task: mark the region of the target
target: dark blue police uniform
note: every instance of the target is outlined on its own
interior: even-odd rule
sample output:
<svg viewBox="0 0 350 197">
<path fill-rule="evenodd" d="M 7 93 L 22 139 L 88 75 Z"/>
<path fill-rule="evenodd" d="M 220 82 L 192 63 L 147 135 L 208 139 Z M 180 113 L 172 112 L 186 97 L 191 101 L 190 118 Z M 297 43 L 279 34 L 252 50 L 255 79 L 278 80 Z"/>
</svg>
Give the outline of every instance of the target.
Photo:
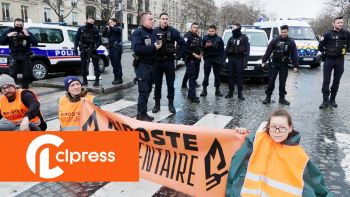
<svg viewBox="0 0 350 197">
<path fill-rule="evenodd" d="M 77 32 L 75 38 L 74 47 L 76 52 L 78 46 L 79 46 L 81 61 L 82 68 L 81 73 L 82 71 L 83 80 L 82 85 L 86 85 L 88 84 L 87 80 L 88 70 L 90 59 L 91 58 L 93 63 L 94 69 L 95 79 L 94 86 L 98 86 L 99 85 L 99 81 L 100 71 L 98 63 L 98 58 L 97 49 L 102 43 L 101 37 L 100 37 L 98 29 L 96 28 L 91 24 L 87 23 L 87 25 L 80 27 Z"/>
<path fill-rule="evenodd" d="M 31 45 L 35 47 L 38 43 L 36 39 L 31 32 L 28 31 L 29 36 L 27 36 L 22 32 L 23 28 L 18 27 L 14 28 L 11 27 L 4 31 L 4 32 L 0 39 L 0 44 L 4 45 L 9 44 L 10 53 L 9 72 L 10 76 L 16 80 L 17 80 L 17 74 L 19 70 L 22 70 L 23 75 L 22 84 L 22 89 L 29 89 L 29 84 L 31 80 L 32 75 L 31 54 L 32 56 Z M 11 32 L 17 32 L 17 36 L 8 37 L 7 34 Z"/>
<path fill-rule="evenodd" d="M 201 94 L 201 96 L 206 96 L 207 94 L 207 87 L 210 83 L 208 82 L 211 69 L 213 69 L 214 77 L 214 85 L 216 89 L 215 95 L 219 96 L 223 96 L 220 91 L 220 78 L 219 74 L 220 70 L 220 67 L 224 60 L 224 45 L 223 41 L 221 37 L 215 34 L 214 36 L 206 35 L 204 37 L 202 43 L 202 45 L 204 49 L 204 79 L 202 84 L 203 86 L 203 90 Z"/>
<path fill-rule="evenodd" d="M 155 34 L 153 34 L 153 29 L 149 29 L 143 26 L 135 30 L 132 35 L 131 39 L 132 45 L 135 55 L 139 57 L 140 62 L 135 69 L 136 77 L 138 84 L 138 88 L 139 94 L 138 98 L 137 111 L 138 109 L 137 119 L 140 120 L 152 121 L 155 118 L 148 116 L 147 112 L 147 108 L 148 98 L 151 92 L 152 88 L 154 63 L 155 63 L 157 51 L 155 45 L 157 38 Z"/>
<path fill-rule="evenodd" d="M 348 31 L 342 29 L 341 31 L 337 31 L 333 30 L 329 31 L 324 35 L 324 39 L 320 42 L 318 47 L 321 52 L 325 53 L 326 57 L 323 67 L 323 81 L 322 88 L 323 98 L 323 102 L 320 106 L 320 109 L 327 108 L 329 104 L 334 107 L 337 107 L 335 100 L 337 93 L 339 88 L 340 80 L 344 71 L 344 56 L 350 45 L 350 36 Z M 332 71 L 334 69 L 334 73 L 333 82 L 331 88 L 329 88 Z"/>
<path fill-rule="evenodd" d="M 155 89 L 154 93 L 155 105 L 152 111 L 154 114 L 160 110 L 160 104 L 163 75 L 165 74 L 166 78 L 167 88 L 168 93 L 167 97 L 169 101 L 169 111 L 172 113 L 176 113 L 173 103 L 174 99 L 174 92 L 175 70 L 175 65 L 174 63 L 176 50 L 175 47 L 175 40 L 177 45 L 184 46 L 184 41 L 181 37 L 179 31 L 172 27 L 169 26 L 165 28 L 158 27 L 153 30 L 153 34 L 157 35 L 157 39 L 161 39 L 162 43 L 162 47 L 157 51 L 157 58 L 154 71 L 155 77 Z"/>
<path fill-rule="evenodd" d="M 249 55 L 250 51 L 250 47 L 249 40 L 247 36 L 242 34 L 239 28 L 235 30 L 233 30 L 233 36 L 229 39 L 227 44 L 225 53 L 228 58 L 229 83 L 229 91 L 227 95 L 224 97 L 228 98 L 232 98 L 233 97 L 234 87 L 234 74 L 235 72 L 237 76 L 237 80 L 238 98 L 241 100 L 245 100 L 242 93 L 243 89 L 243 72 L 247 62 L 247 59 Z"/>
<path fill-rule="evenodd" d="M 198 35 L 191 32 L 187 32 L 184 37 L 185 43 L 186 43 L 185 48 L 185 52 L 186 56 L 185 61 L 186 67 L 186 71 L 184 79 L 187 77 L 189 80 L 188 98 L 191 102 L 198 103 L 200 102 L 199 98 L 196 95 L 196 79 L 198 79 L 200 62 L 201 60 L 194 57 L 193 54 L 194 53 L 198 55 L 203 54 L 202 40 L 201 39 Z"/>
<path fill-rule="evenodd" d="M 290 62 L 290 58 L 292 59 L 292 63 L 294 68 L 298 68 L 299 64 L 297 49 L 295 42 L 290 37 L 282 38 L 280 35 L 270 42 L 264 56 L 263 55 L 262 62 L 265 64 L 270 57 L 273 53 L 271 65 L 270 63 L 269 67 L 269 77 L 268 86 L 265 92 L 266 94 L 266 98 L 263 102 L 264 104 L 271 103 L 271 96 L 275 87 L 275 81 L 278 74 L 279 74 L 279 101 L 281 104 L 288 105 L 291 103 L 284 98 L 287 93 L 285 89 L 286 82 L 288 75 L 288 65 Z"/>
</svg>

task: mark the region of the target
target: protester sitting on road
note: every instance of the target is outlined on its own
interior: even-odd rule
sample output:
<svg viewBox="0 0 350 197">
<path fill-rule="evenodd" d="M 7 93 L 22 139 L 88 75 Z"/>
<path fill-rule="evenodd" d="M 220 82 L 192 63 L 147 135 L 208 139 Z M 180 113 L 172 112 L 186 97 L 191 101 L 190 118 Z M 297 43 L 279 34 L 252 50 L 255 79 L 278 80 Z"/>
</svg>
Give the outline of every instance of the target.
<svg viewBox="0 0 350 197">
<path fill-rule="evenodd" d="M 42 131 L 46 130 L 47 126 L 40 111 L 40 104 L 37 97 L 34 93 L 29 90 L 25 89 L 16 89 L 15 79 L 6 74 L 2 74 L 0 77 L 0 87 L 2 95 L 0 98 L 0 131 L 13 131 L 17 130 L 26 131 Z"/>
<path fill-rule="evenodd" d="M 82 84 L 78 77 L 72 76 L 67 76 L 64 80 L 64 84 L 66 92 L 66 95 L 61 97 L 59 100 L 59 106 L 58 115 L 60 123 L 60 130 L 65 131 L 75 131 L 80 130 L 79 124 L 80 122 L 80 116 L 81 102 L 80 102 L 82 98 L 100 107 L 100 104 L 94 96 L 88 94 L 87 90 L 82 87 Z"/>
<path fill-rule="evenodd" d="M 322 196 L 331 197 L 334 195 L 327 190 L 321 174 L 319 170 L 311 161 L 303 149 L 299 144 L 300 138 L 300 134 L 294 130 L 290 114 L 284 110 L 278 110 L 273 112 L 269 119 L 266 127 L 264 131 L 250 134 L 246 139 L 240 150 L 238 150 L 232 159 L 226 189 L 226 197 L 247 196 L 301 196 L 305 197 L 316 196 Z"/>
</svg>

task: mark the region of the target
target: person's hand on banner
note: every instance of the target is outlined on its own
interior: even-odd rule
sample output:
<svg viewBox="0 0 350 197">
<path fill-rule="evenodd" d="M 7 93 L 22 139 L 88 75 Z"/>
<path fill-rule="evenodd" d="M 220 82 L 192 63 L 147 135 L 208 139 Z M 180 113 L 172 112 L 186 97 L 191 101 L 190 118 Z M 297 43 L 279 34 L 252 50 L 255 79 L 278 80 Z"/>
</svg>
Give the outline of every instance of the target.
<svg viewBox="0 0 350 197">
<path fill-rule="evenodd" d="M 250 132 L 251 131 L 245 128 L 240 128 L 236 127 L 235 130 L 237 132 L 240 134 L 249 134 Z"/>
</svg>

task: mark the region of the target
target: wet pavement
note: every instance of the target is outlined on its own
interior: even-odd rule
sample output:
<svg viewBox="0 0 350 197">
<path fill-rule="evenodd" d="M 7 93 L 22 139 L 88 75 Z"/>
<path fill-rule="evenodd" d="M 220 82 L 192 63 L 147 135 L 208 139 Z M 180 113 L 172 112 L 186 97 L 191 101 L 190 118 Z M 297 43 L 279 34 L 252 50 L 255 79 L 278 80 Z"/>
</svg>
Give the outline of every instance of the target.
<svg viewBox="0 0 350 197">
<path fill-rule="evenodd" d="M 186 99 L 187 95 L 187 89 L 181 89 L 181 83 L 185 68 L 181 68 L 176 71 L 175 92 L 175 107 L 183 110 L 160 121 L 166 123 L 193 125 L 204 116 L 209 113 L 224 115 L 233 117 L 230 123 L 224 128 L 245 127 L 254 131 L 259 126 L 261 122 L 266 120 L 272 111 L 281 108 L 288 110 L 291 114 L 293 119 L 294 128 L 301 133 L 302 138 L 301 143 L 310 158 L 319 168 L 324 176 L 327 187 L 337 196 L 346 197 L 350 192 L 350 128 L 350 106 L 348 102 L 350 98 L 350 69 L 346 69 L 350 64 L 350 57 L 347 56 L 345 71 L 341 81 L 339 93 L 337 97 L 338 108 L 329 108 L 321 111 L 318 107 L 322 101 L 321 87 L 322 85 L 322 68 L 312 69 L 306 66 L 301 68 L 299 73 L 294 73 L 290 71 L 287 82 L 287 98 L 291 103 L 290 107 L 281 105 L 277 102 L 269 105 L 263 105 L 262 102 L 265 96 L 265 92 L 266 84 L 257 80 L 247 80 L 244 86 L 244 91 L 245 101 L 239 101 L 237 98 L 237 91 L 232 99 L 227 99 L 223 97 L 214 96 L 213 75 L 209 79 L 208 96 L 204 98 L 200 97 L 201 104 L 192 104 Z M 104 183 L 86 183 L 86 185 L 74 183 L 52 183 L 50 186 L 45 183 L 40 183 L 41 187 L 34 186 L 18 195 L 19 196 L 28 196 L 28 192 L 32 192 L 30 196 L 50 196 L 52 192 L 47 192 L 53 185 L 57 184 L 68 190 L 69 195 L 61 195 L 59 194 L 51 196 L 78 196 L 83 193 L 89 195 L 103 187 Z M 103 104 L 111 103 L 121 99 L 129 101 L 137 102 L 137 86 L 136 86 L 113 93 L 99 96 Z M 51 99 L 58 97 L 64 92 L 59 91 L 52 94 L 50 93 L 45 96 L 55 95 L 47 99 L 44 109 L 44 113 L 47 117 L 52 118 L 57 114 L 57 109 Z M 186 196 L 163 187 L 154 196 Z M 136 105 L 132 105 L 117 112 L 132 117 L 136 116 Z M 167 107 L 166 89 L 163 82 L 163 87 L 161 105 Z M 278 80 L 276 80 L 276 87 L 273 97 L 274 101 L 278 101 Z M 151 110 L 154 104 L 152 91 L 149 101 L 148 110 Z M 221 89 L 225 94 L 228 90 L 227 84 L 223 83 Z M 201 83 L 203 78 L 203 67 L 201 67 L 200 76 L 197 82 Z M 202 89 L 201 87 L 197 89 L 198 97 Z M 69 189 L 70 187 L 76 185 L 76 189 Z M 83 191 L 90 191 L 86 193 Z"/>
</svg>

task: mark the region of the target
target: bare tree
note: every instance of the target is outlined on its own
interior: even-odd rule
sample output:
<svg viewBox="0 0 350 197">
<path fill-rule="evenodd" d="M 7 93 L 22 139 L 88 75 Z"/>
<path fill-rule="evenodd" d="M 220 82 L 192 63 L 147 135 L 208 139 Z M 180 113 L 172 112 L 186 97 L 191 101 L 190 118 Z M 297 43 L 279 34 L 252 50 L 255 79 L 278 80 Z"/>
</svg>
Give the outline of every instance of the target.
<svg viewBox="0 0 350 197">
<path fill-rule="evenodd" d="M 119 0 L 97 0 L 99 1 L 84 0 L 86 5 L 94 6 L 95 8 L 95 14 L 99 16 L 100 17 L 102 21 L 108 21 L 108 19 L 114 16 L 115 16 L 116 12 L 120 11 L 121 9 L 121 1 Z"/>
<path fill-rule="evenodd" d="M 350 14 L 350 1 L 348 0 L 328 0 L 325 4 L 327 5 L 326 9 L 335 16 L 344 16 L 345 22 L 344 20 L 345 28 L 347 29 L 349 24 Z"/>
<path fill-rule="evenodd" d="M 37 0 L 37 1 L 45 4 L 49 6 L 54 12 L 58 17 L 59 18 L 59 22 L 64 22 L 64 19 L 70 15 L 70 14 L 77 5 L 80 0 L 71 1 L 71 4 L 68 6 L 70 7 L 66 13 L 64 14 L 62 13 L 62 9 L 64 6 L 64 1 L 62 0 Z"/>
</svg>

